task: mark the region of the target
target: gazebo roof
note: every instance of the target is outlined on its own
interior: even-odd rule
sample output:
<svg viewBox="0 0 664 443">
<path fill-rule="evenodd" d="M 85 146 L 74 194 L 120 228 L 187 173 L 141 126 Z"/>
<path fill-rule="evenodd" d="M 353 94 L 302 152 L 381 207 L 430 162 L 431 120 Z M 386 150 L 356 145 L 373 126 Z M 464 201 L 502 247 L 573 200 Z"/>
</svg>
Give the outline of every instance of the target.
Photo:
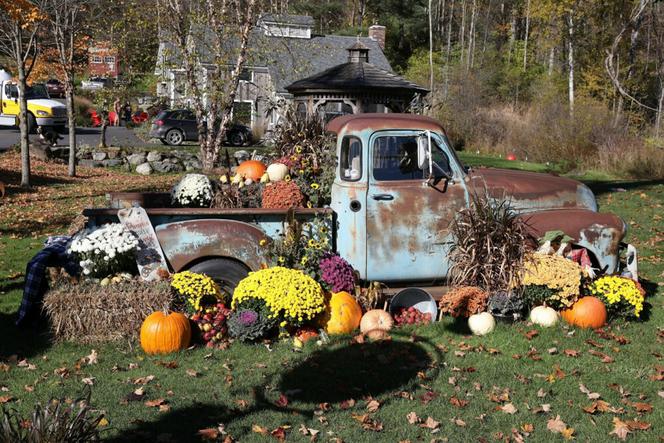
<svg viewBox="0 0 664 443">
<path fill-rule="evenodd" d="M 382 69 L 368 62 L 361 61 L 357 62 L 349 62 L 334 66 L 317 74 L 294 82 L 285 88 L 292 94 L 297 95 L 319 92 L 341 92 L 370 93 L 374 92 L 389 93 L 400 95 L 419 93 L 425 94 L 429 92 L 428 89 L 406 80 L 392 72 Z M 352 50 L 361 48 L 348 48 Z"/>
</svg>

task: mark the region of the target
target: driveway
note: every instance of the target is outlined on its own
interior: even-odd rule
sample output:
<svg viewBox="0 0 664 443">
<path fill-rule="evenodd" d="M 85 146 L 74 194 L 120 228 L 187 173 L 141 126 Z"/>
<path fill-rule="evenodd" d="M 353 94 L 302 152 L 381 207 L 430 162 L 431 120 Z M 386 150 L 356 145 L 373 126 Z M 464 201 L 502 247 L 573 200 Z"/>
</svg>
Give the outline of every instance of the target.
<svg viewBox="0 0 664 443">
<path fill-rule="evenodd" d="M 106 135 L 107 144 L 110 146 L 129 147 L 143 146 L 147 147 L 154 146 L 164 146 L 160 143 L 147 143 L 138 138 L 131 129 L 123 127 L 108 127 Z M 100 138 L 100 128 L 82 128 L 76 128 L 78 146 L 98 146 Z M 20 131 L 16 128 L 0 126 L 0 152 L 4 151 L 19 143 L 19 139 Z M 68 134 L 61 134 L 63 138 L 60 140 L 59 145 L 67 145 L 67 140 Z M 31 140 L 37 140 L 39 135 L 34 134 L 30 135 Z"/>
</svg>

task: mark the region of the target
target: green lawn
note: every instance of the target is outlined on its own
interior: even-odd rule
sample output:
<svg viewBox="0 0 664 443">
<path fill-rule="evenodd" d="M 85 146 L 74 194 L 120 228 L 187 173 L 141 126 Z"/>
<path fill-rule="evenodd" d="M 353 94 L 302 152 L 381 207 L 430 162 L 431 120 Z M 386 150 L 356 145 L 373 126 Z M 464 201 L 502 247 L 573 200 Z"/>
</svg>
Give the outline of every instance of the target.
<svg viewBox="0 0 664 443">
<path fill-rule="evenodd" d="M 640 271 L 650 291 L 650 308 L 646 321 L 631 323 L 614 322 L 609 329 L 614 338 L 561 325 L 549 330 L 537 329 L 526 323 L 499 325 L 494 333 L 481 338 L 468 335 L 448 320 L 424 328 L 394 330 L 392 342 L 353 345 L 350 337 L 339 337 L 324 348 L 308 342 L 303 352 L 294 352 L 290 342 L 251 346 L 235 343 L 226 350 L 191 349 L 177 355 L 159 358 L 147 357 L 132 343 L 90 345 L 51 344 L 43 332 L 17 331 L 13 325 L 20 298 L 24 265 L 40 246 L 40 239 L 0 238 L 0 356 L 6 365 L 0 365 L 0 398 L 8 399 L 7 405 L 26 412 L 37 402 L 54 397 L 74 398 L 91 381 L 93 405 L 106 413 L 105 438 L 117 441 L 198 441 L 197 430 L 221 426 L 232 438 L 244 441 L 271 441 L 283 430 L 287 441 L 310 441 L 314 432 L 318 441 L 432 441 L 520 441 L 560 441 L 565 438 L 546 429 L 548 421 L 559 416 L 573 437 L 581 441 L 612 441 L 613 418 L 638 421 L 647 430 L 635 430 L 626 437 L 632 441 L 654 442 L 664 438 L 664 346 L 664 290 L 660 282 L 664 279 L 664 182 L 632 182 L 606 183 L 593 178 L 591 184 L 597 192 L 601 210 L 619 213 L 630 225 L 629 239 L 640 251 Z M 616 410 L 591 414 L 582 410 L 596 402 L 580 390 L 580 383 Z M 78 363 L 94 349 L 98 354 L 97 364 Z M 498 160 L 475 158 L 475 164 L 503 165 Z M 162 407 L 145 405 L 145 401 L 162 399 Z M 143 397 L 129 395 L 143 385 Z M 527 163 L 527 169 L 544 167 Z M 598 352 L 609 356 L 607 364 Z M 17 362 L 26 357 L 30 365 Z"/>
</svg>

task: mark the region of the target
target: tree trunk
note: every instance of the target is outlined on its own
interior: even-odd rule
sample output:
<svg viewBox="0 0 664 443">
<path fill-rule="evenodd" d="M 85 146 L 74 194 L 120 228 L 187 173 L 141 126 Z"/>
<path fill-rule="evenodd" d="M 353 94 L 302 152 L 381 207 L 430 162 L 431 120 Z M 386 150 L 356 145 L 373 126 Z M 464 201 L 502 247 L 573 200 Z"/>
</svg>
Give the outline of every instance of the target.
<svg viewBox="0 0 664 443">
<path fill-rule="evenodd" d="M 469 30 L 468 54 L 467 59 L 467 64 L 466 69 L 468 70 L 472 67 L 474 60 L 475 33 L 476 4 L 476 0 L 473 0 L 471 16 L 471 20 Z"/>
<path fill-rule="evenodd" d="M 658 102 L 658 106 L 656 115 L 655 130 L 655 136 L 659 138 L 660 136 L 662 118 L 662 114 L 664 111 L 664 82 L 660 82 L 660 93 Z"/>
<path fill-rule="evenodd" d="M 548 74 L 549 78 L 552 75 L 553 71 L 554 64 L 555 58 L 555 46 L 552 46 L 549 53 L 548 64 Z"/>
<path fill-rule="evenodd" d="M 574 111 L 574 100 L 575 96 L 574 91 L 574 45 L 573 41 L 574 37 L 573 10 L 570 10 L 567 15 L 568 33 L 568 85 L 569 109 L 570 117 L 573 117 Z"/>
<path fill-rule="evenodd" d="M 30 143 L 29 139 L 28 112 L 26 94 L 27 81 L 25 67 L 21 60 L 21 62 L 17 63 L 19 98 L 19 121 L 20 137 L 21 159 L 21 187 L 30 187 L 30 156 L 29 147 Z"/>
<path fill-rule="evenodd" d="M 68 166 L 68 175 L 71 177 L 75 177 L 76 173 L 76 149 L 77 145 L 76 140 L 75 122 L 74 91 L 73 82 L 71 82 L 66 87 L 66 102 L 68 122 L 69 153 Z"/>
<path fill-rule="evenodd" d="M 526 9 L 526 18 L 525 29 L 524 44 L 523 67 L 523 72 L 526 72 L 527 66 L 528 43 L 529 34 L 530 14 L 530 0 L 527 0 Z"/>
<path fill-rule="evenodd" d="M 432 16 L 432 0 L 429 0 L 428 4 L 429 36 L 429 81 L 429 90 L 433 93 L 434 80 L 433 61 L 433 39 Z"/>
<path fill-rule="evenodd" d="M 108 124 L 108 117 L 103 115 L 101 125 L 100 139 L 99 148 L 103 149 L 107 148 L 106 137 L 106 131 Z"/>
<path fill-rule="evenodd" d="M 516 14 L 513 5 L 511 11 L 511 15 L 510 34 L 508 44 L 508 64 L 510 64 L 515 42 L 516 34 Z"/>
<path fill-rule="evenodd" d="M 462 0 L 462 14 L 461 23 L 459 31 L 459 35 L 460 57 L 460 65 L 462 66 L 464 62 L 465 37 L 465 20 L 466 0 Z"/>
<path fill-rule="evenodd" d="M 448 20 L 447 36 L 446 51 L 445 76 L 444 97 L 446 98 L 448 94 L 449 82 L 450 69 L 449 68 L 451 60 L 451 40 L 452 26 L 454 15 L 454 6 L 455 0 L 450 0 L 450 12 Z"/>
</svg>

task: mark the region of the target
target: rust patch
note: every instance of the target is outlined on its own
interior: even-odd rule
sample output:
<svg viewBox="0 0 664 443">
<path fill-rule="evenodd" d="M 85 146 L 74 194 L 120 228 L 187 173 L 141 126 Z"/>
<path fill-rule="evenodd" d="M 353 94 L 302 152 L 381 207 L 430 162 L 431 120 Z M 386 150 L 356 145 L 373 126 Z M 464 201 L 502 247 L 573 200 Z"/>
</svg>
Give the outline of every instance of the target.
<svg viewBox="0 0 664 443">
<path fill-rule="evenodd" d="M 330 132 L 338 134 L 342 131 L 347 132 L 359 132 L 371 129 L 375 131 L 384 129 L 397 130 L 401 129 L 408 130 L 428 130 L 443 133 L 444 135 L 445 131 L 439 122 L 429 117 L 411 114 L 383 113 L 367 113 L 363 114 L 348 115 L 339 117 L 332 120 L 327 124 L 326 129 Z"/>
</svg>

